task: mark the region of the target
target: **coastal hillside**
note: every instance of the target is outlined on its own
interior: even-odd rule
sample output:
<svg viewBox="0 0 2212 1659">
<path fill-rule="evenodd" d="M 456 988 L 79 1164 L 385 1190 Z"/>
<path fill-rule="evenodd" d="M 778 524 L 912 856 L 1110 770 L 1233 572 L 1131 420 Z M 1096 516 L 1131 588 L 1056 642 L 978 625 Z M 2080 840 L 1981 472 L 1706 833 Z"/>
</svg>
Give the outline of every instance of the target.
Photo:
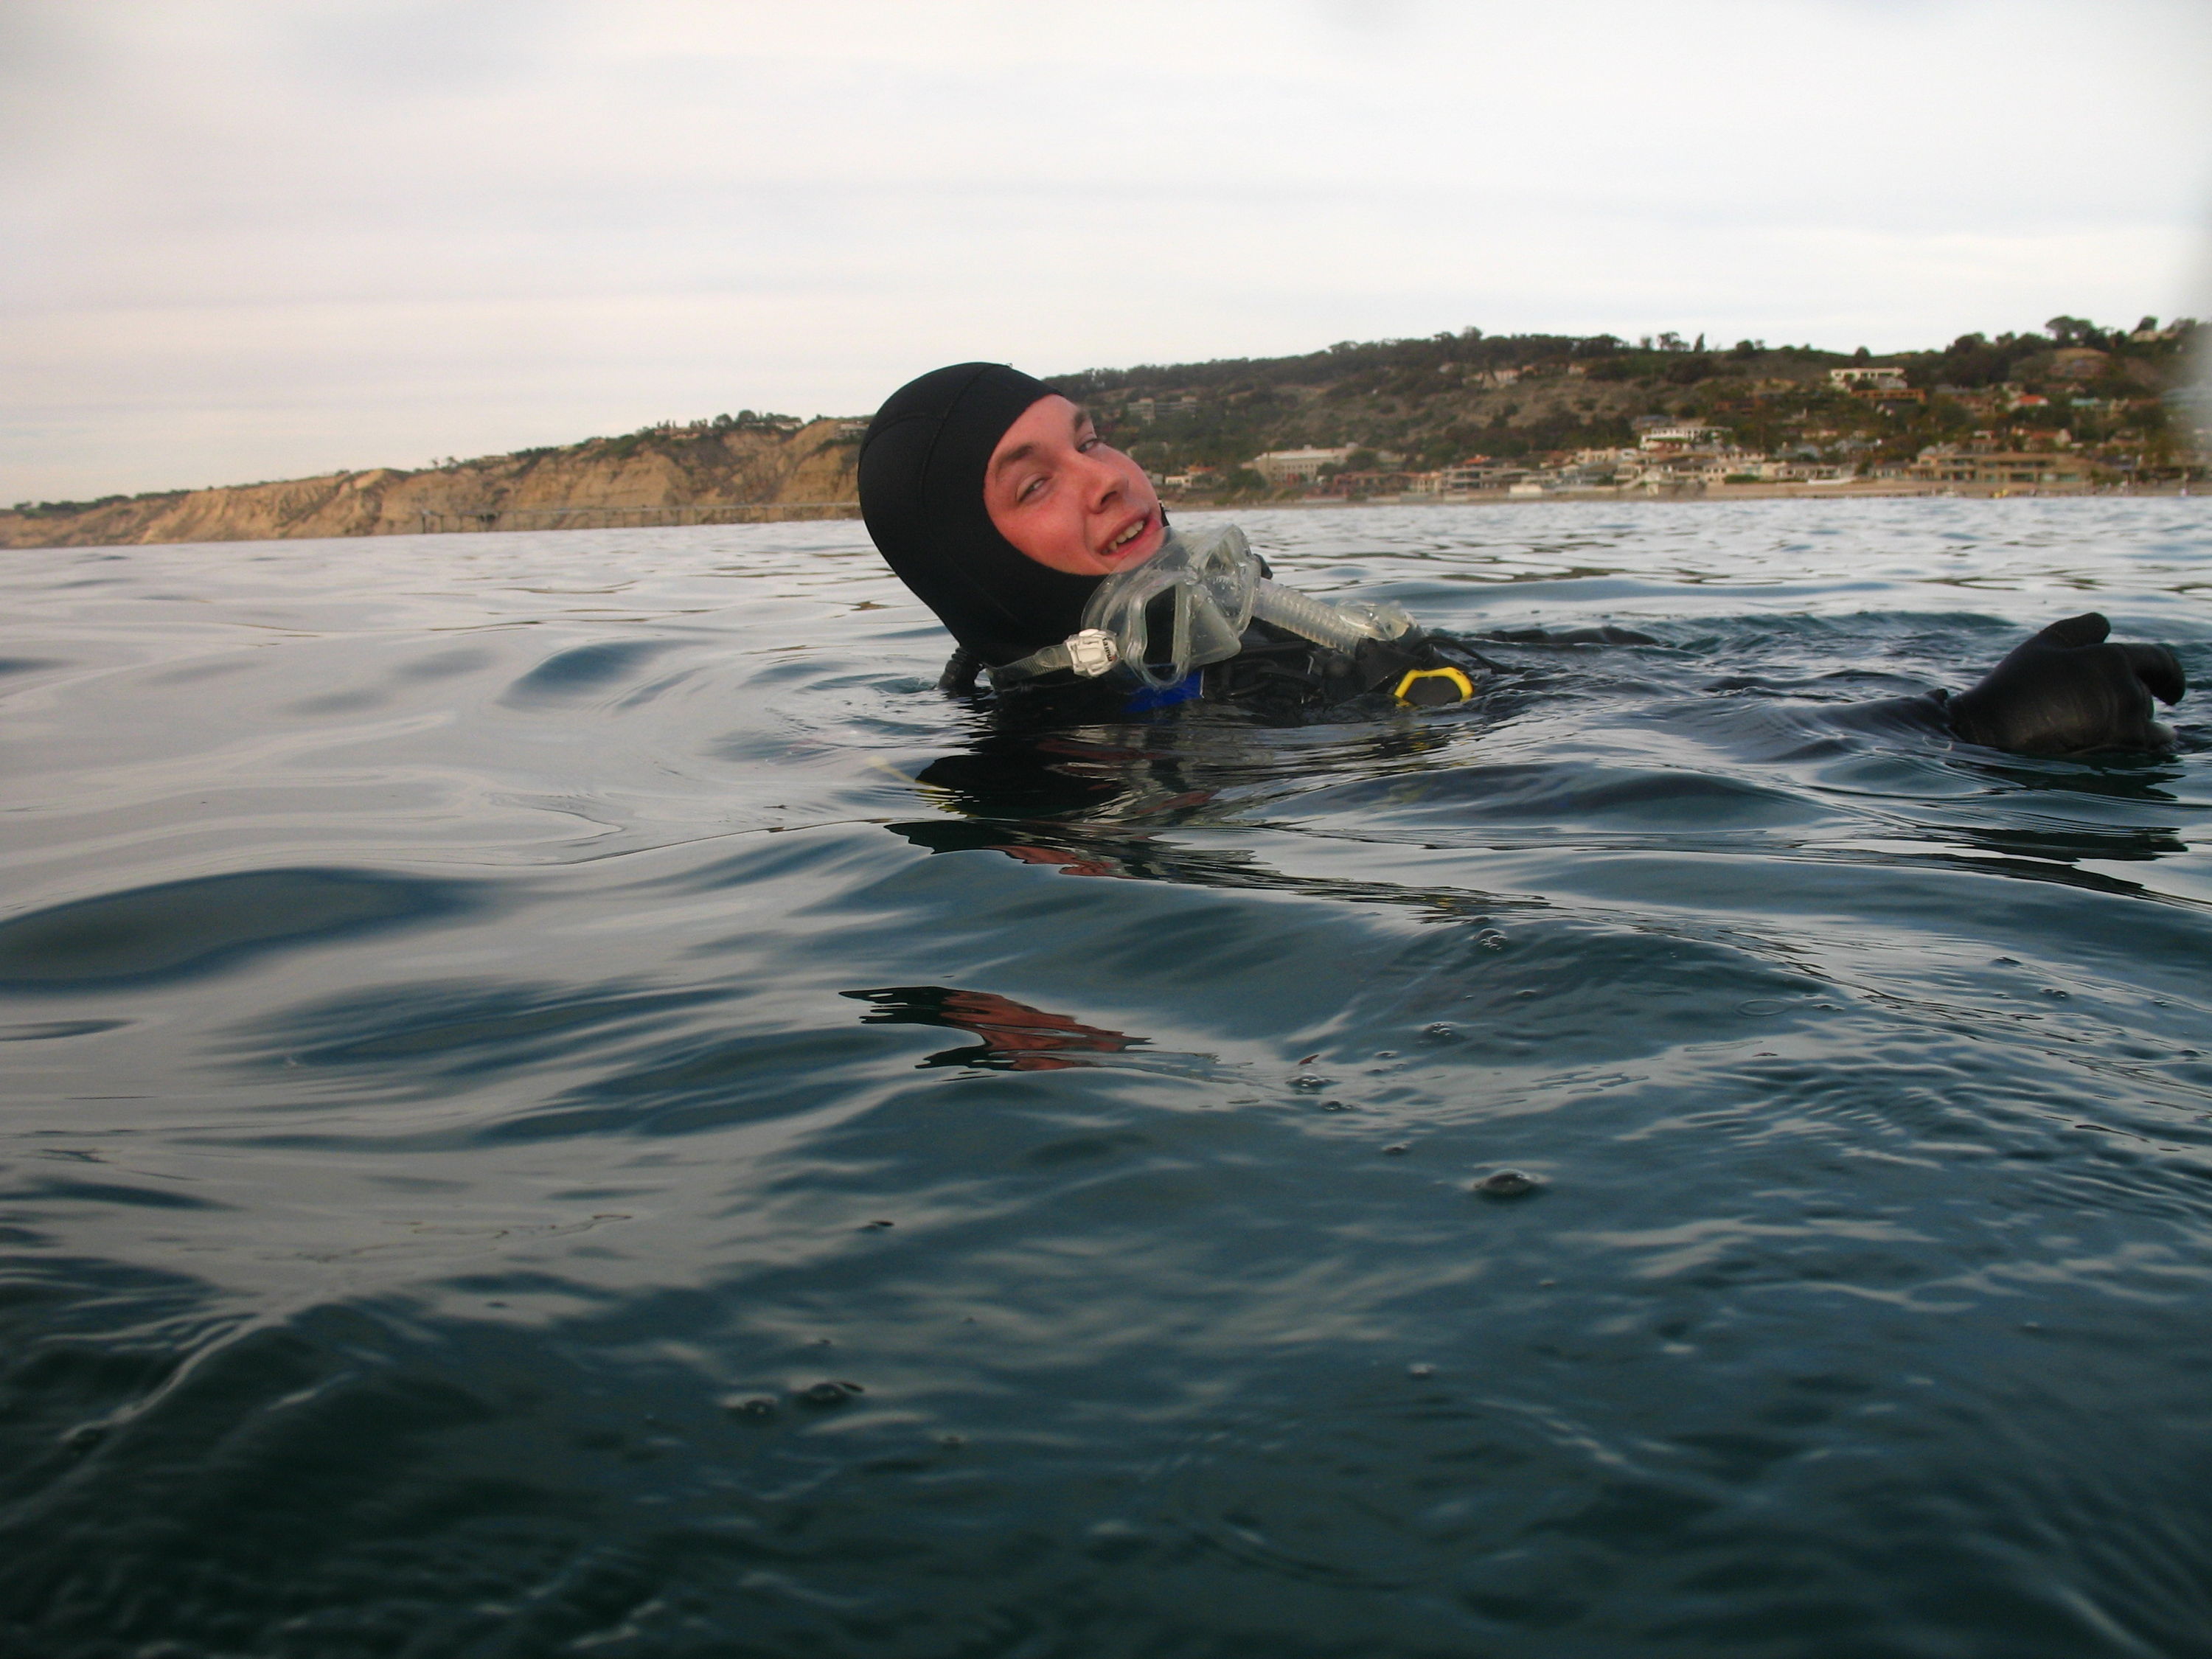
<svg viewBox="0 0 2212 1659">
<path fill-rule="evenodd" d="M 1705 493 L 1854 483 L 1941 489 L 2080 488 L 2179 480 L 2202 474 L 2203 413 L 2184 388 L 2197 325 L 2145 319 L 2127 330 L 2062 315 L 2034 331 L 1964 335 L 1943 349 L 1876 356 L 1747 340 L 1710 348 L 1703 337 L 1455 334 L 1334 346 L 1303 356 L 1083 371 L 1048 382 L 1092 409 L 1105 435 L 1147 467 L 1171 501 L 1201 503 L 1301 499 L 1462 499 L 1565 491 Z M 77 545 L 415 533 L 433 531 L 686 521 L 687 515 L 793 516 L 853 501 L 861 421 L 746 412 L 411 471 L 383 468 L 282 482 L 68 502 L 21 503 L 0 515 L 0 546 Z"/>
<path fill-rule="evenodd" d="M 2062 315 L 2036 331 L 1964 336 L 1942 349 L 1878 356 L 1746 340 L 1710 348 L 1704 338 L 1485 335 L 1478 329 L 1418 339 L 1337 345 L 1301 357 L 1138 367 L 1059 377 L 1053 385 L 1093 409 L 1105 434 L 1179 493 L 1212 501 L 1331 494 L 1341 497 L 1474 494 L 1499 488 L 1706 489 L 1710 484 L 1893 479 L 1948 484 L 1963 472 L 2061 471 L 2080 484 L 2177 479 L 2203 458 L 2185 386 L 2197 325 L 2146 318 L 2130 330 Z M 2064 466 L 2012 466 L 2011 456 L 2063 453 Z M 1979 467 L 1975 456 L 2007 458 L 2003 466 Z"/>
<path fill-rule="evenodd" d="M 861 422 L 819 418 L 806 422 L 746 411 L 684 426 L 659 426 L 622 436 L 459 461 L 418 471 L 381 468 L 288 481 L 114 497 L 92 502 L 24 503 L 0 514 L 0 547 L 29 547 L 411 534 L 436 530 L 653 519 L 657 510 L 745 505 L 789 507 L 852 501 Z"/>
</svg>

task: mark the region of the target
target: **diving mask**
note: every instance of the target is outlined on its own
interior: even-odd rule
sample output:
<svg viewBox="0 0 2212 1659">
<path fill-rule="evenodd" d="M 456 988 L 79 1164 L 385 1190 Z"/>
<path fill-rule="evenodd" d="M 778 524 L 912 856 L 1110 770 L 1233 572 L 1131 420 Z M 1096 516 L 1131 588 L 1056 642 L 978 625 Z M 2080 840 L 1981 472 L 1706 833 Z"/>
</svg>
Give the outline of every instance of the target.
<svg viewBox="0 0 2212 1659">
<path fill-rule="evenodd" d="M 1066 640 L 990 671 L 994 683 L 1012 684 L 1063 669 L 1091 678 L 1123 665 L 1145 686 L 1164 690 L 1181 684 L 1194 669 L 1231 658 L 1243 648 L 1243 635 L 1255 616 L 1348 655 L 1364 641 L 1396 638 L 1412 629 L 1411 618 L 1396 605 L 1322 601 L 1267 579 L 1241 528 L 1224 523 L 1185 534 L 1172 528 L 1152 557 L 1104 577 L 1085 606 L 1082 629 Z"/>
<path fill-rule="evenodd" d="M 1104 577 L 1086 604 L 1082 618 L 1085 630 L 1107 633 L 1117 642 L 1119 659 L 1145 684 L 1161 690 L 1180 684 L 1194 668 L 1229 659 L 1240 651 L 1261 576 L 1261 563 L 1240 528 L 1231 524 L 1202 528 L 1188 537 L 1171 529 L 1152 557 Z"/>
</svg>

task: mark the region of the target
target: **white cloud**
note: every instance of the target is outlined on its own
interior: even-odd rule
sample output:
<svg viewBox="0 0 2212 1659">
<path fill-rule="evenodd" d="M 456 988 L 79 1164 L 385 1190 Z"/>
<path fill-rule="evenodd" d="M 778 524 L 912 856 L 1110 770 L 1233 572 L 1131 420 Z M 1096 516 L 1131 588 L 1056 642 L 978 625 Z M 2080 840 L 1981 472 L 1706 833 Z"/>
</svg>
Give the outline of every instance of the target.
<svg viewBox="0 0 2212 1659">
<path fill-rule="evenodd" d="M 741 406 L 860 413 L 908 374 L 964 355 L 1006 357 L 1036 369 L 1267 352 L 1446 328 L 1657 331 L 1897 347 L 2070 312 L 2120 320 L 2181 309 L 2212 167 L 2212 121 L 2200 92 L 2212 15 L 2192 0 L 1681 0 L 1676 4 L 1128 4 L 1075 11 L 992 0 L 449 4 L 18 0 L 0 15 L 0 207 L 23 244 L 0 268 L 1 499 L 93 493 L 482 452 Z"/>
</svg>

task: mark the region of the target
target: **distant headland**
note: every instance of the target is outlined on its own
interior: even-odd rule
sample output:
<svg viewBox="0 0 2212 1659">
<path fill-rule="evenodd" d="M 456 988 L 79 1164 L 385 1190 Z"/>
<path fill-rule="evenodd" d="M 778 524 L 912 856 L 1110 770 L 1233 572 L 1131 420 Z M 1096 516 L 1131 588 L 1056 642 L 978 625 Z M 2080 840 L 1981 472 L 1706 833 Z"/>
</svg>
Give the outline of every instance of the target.
<svg viewBox="0 0 2212 1659">
<path fill-rule="evenodd" d="M 1744 340 L 1725 347 L 1678 337 L 1488 336 L 1477 328 L 1413 339 L 1340 343 L 1305 356 L 1092 370 L 1048 380 L 1093 410 L 1106 436 L 1144 465 L 1170 502 L 1195 505 L 1518 500 L 1547 496 L 2049 492 L 2172 487 L 2206 477 L 2212 412 L 2185 384 L 2202 325 L 2191 319 L 2119 330 L 2062 315 L 2034 332 L 1962 336 L 1945 348 L 1876 356 Z M 863 417 L 800 418 L 750 411 L 415 470 L 382 468 L 273 483 L 18 506 L 0 514 L 0 546 L 21 547 L 334 537 L 850 515 Z"/>
</svg>

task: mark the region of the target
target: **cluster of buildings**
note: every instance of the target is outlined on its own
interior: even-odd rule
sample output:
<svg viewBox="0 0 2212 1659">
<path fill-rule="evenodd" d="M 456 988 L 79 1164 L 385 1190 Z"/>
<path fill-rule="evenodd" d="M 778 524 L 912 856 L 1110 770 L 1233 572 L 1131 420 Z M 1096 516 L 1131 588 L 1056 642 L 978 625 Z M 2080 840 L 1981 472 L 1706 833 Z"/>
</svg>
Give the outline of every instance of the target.
<svg viewBox="0 0 2212 1659">
<path fill-rule="evenodd" d="M 1777 455 L 1740 447 L 1725 428 L 1707 422 L 1654 415 L 1632 420 L 1633 444 L 1509 461 L 1480 455 L 1431 471 L 1405 470 L 1402 457 L 1378 451 L 1369 465 L 1353 471 L 1354 445 L 1268 451 L 1247 464 L 1267 485 L 1279 489 L 1301 486 L 1316 498 L 1462 498 L 1487 494 L 1530 496 L 1575 490 L 1676 494 L 1721 486 L 1775 484 L 1838 485 L 1864 475 L 1881 481 L 2004 487 L 2083 487 L 2093 482 L 2093 461 L 2060 432 L 2051 447 L 2030 449 L 1983 430 L 1965 442 L 1929 446 L 1911 462 L 1862 463 L 1873 441 L 1833 430 L 1807 430 L 1790 453 Z M 1908 386 L 1902 368 L 1854 364 L 1828 371 L 1833 391 L 1880 404 L 1924 404 L 1929 391 Z M 2051 401 L 2016 384 L 1978 387 L 1939 386 L 1934 392 L 1991 419 Z M 2059 351 L 2057 374 L 2078 382 L 2102 374 L 2107 354 L 2084 348 Z M 1220 469 L 1199 467 L 1155 480 L 1170 490 L 1203 491 L 1220 484 Z M 2074 406 L 2102 407 L 2107 400 L 2075 397 L 2067 400 Z"/>
<path fill-rule="evenodd" d="M 1269 451 L 1245 464 L 1271 489 L 1302 488 L 1316 498 L 1458 498 L 1482 495 L 1538 495 L 1576 489 L 1677 494 L 1722 485 L 1841 484 L 1863 476 L 1886 482 L 2009 487 L 2083 487 L 2094 481 L 2093 459 L 2058 431 L 2046 447 L 1979 430 L 1967 441 L 1929 446 L 1913 460 L 1869 462 L 1875 441 L 1841 430 L 1802 429 L 1784 453 L 1771 454 L 1740 447 L 1725 426 L 1655 414 L 1632 421 L 1633 444 L 1507 460 L 1477 455 L 1455 465 L 1428 471 L 1407 470 L 1401 456 L 1346 445 Z M 2021 385 L 1912 386 L 1902 367 L 1857 362 L 1828 370 L 1828 391 L 1900 414 L 1942 398 L 1999 429 L 2008 416 L 2054 403 L 2109 416 L 2138 399 L 2081 395 L 2106 374 L 2112 359 L 2104 349 L 2069 346 L 2052 353 L 2046 374 L 2052 384 L 2036 392 Z M 1155 478 L 1170 491 L 1204 492 L 1219 487 L 1225 468 L 1194 467 Z M 1802 380 L 1753 382 L 1740 396 L 1754 403 L 1806 392 Z M 1193 410 L 1196 398 L 1141 400 L 1129 407 L 1140 421 Z M 1485 381 L 1506 385 L 1523 371 L 1486 371 Z"/>
<path fill-rule="evenodd" d="M 1400 471 L 1398 457 L 1379 453 L 1376 470 L 1346 470 L 1356 448 L 1349 446 L 1268 452 L 1248 464 L 1267 483 L 1278 488 L 1303 484 L 1320 497 L 1379 496 L 1454 497 L 1486 493 L 1527 496 L 1588 489 L 1677 492 L 1691 486 L 1760 483 L 1840 483 L 1856 475 L 1856 465 L 1812 459 L 1778 459 L 1740 448 L 1729 442 L 1723 428 L 1705 423 L 1653 416 L 1639 418 L 1635 446 L 1579 450 L 1534 461 L 1507 461 L 1480 455 L 1433 471 Z M 1205 489 L 1219 481 L 1217 470 L 1200 468 L 1159 479 L 1169 489 Z"/>
<path fill-rule="evenodd" d="M 1661 417 L 1643 417 L 1635 446 L 1587 449 L 1525 461 L 1506 461 L 1480 455 L 1431 471 L 1400 470 L 1393 455 L 1378 456 L 1385 466 L 1348 471 L 1352 446 L 1268 452 L 1249 464 L 1267 484 L 1279 488 L 1303 485 L 1319 498 L 1452 498 L 1488 494 L 1524 497 L 1585 489 L 1672 494 L 1719 486 L 1788 483 L 1838 486 L 1862 475 L 1856 452 L 1869 446 L 1848 438 L 1833 446 L 1845 459 L 1825 459 L 1814 452 L 1781 458 L 1736 447 L 1717 425 Z M 1878 464 L 1869 470 L 1875 480 L 2003 486 L 2080 487 L 2094 481 L 2090 459 L 2067 447 L 2028 450 L 2006 445 L 1986 432 L 1966 442 L 1928 447 L 1912 462 Z M 1204 491 L 1220 483 L 1218 469 L 1196 468 L 1155 480 L 1169 489 Z"/>
</svg>

